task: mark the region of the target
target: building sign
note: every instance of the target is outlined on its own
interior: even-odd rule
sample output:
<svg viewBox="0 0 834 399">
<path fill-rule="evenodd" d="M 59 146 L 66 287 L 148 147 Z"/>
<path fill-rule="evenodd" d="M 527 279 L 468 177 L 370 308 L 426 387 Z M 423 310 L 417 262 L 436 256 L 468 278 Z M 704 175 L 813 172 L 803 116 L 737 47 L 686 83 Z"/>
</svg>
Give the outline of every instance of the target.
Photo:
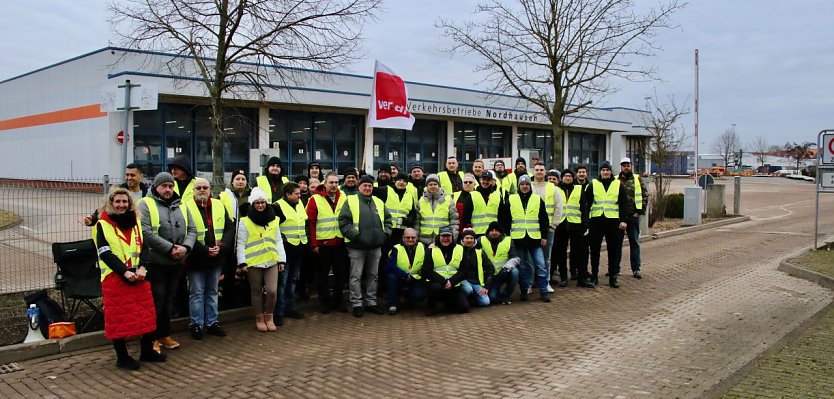
<svg viewBox="0 0 834 399">
<path fill-rule="evenodd" d="M 536 112 L 514 110 L 498 109 L 486 107 L 479 107 L 464 105 L 437 103 L 433 102 L 409 100 L 408 105 L 408 111 L 415 113 L 443 116 L 461 117 L 492 120 L 506 122 L 518 122 L 550 125 L 549 121 L 543 114 Z"/>
</svg>

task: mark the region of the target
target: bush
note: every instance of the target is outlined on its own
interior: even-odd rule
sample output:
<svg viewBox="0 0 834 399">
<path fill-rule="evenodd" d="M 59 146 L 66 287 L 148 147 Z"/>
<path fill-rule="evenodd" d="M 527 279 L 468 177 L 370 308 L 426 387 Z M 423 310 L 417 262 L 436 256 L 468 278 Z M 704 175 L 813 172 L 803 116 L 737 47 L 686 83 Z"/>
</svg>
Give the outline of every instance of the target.
<svg viewBox="0 0 834 399">
<path fill-rule="evenodd" d="M 666 207 L 664 216 L 668 218 L 683 218 L 684 208 L 684 194 L 680 193 L 673 194 L 666 195 Z"/>
</svg>

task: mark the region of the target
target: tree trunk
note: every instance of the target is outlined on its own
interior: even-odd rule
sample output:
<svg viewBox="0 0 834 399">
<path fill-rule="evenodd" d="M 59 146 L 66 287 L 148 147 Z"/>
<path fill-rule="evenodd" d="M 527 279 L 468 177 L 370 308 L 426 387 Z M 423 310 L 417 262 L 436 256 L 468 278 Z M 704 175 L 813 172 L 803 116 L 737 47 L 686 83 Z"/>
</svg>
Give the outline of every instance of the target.
<svg viewBox="0 0 834 399">
<path fill-rule="evenodd" d="M 223 146 L 224 142 L 223 119 L 223 110 L 220 98 L 212 99 L 212 127 L 213 131 L 212 138 L 212 182 L 213 192 L 216 196 L 225 188 L 224 175 L 224 159 Z"/>
</svg>

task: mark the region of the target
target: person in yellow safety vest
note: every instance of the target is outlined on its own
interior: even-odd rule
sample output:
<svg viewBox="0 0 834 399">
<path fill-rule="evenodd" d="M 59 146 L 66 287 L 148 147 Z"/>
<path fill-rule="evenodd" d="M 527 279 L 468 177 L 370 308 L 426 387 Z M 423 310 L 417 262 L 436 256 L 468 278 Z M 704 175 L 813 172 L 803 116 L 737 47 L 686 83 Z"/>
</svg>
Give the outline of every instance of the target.
<svg viewBox="0 0 834 399">
<path fill-rule="evenodd" d="M 206 334 L 221 337 L 226 336 L 225 332 L 220 326 L 218 318 L 218 288 L 221 274 L 230 252 L 234 252 L 234 223 L 227 215 L 225 206 L 220 200 L 211 198 L 211 186 L 208 180 L 198 177 L 195 181 L 193 198 L 185 203 L 197 231 L 197 240 L 191 254 L 186 260 L 186 272 L 189 294 L 189 314 L 190 320 L 189 329 L 193 338 L 200 341 Z"/>
<path fill-rule="evenodd" d="M 358 194 L 358 183 L 360 176 L 359 170 L 354 167 L 349 167 L 344 171 L 343 176 L 343 183 L 340 187 L 340 189 L 344 195 L 349 196 Z"/>
<path fill-rule="evenodd" d="M 390 172 L 390 165 L 386 163 L 383 163 L 378 170 L 377 175 L 377 180 L 373 183 L 374 188 L 384 188 L 392 184 L 392 176 Z"/>
<path fill-rule="evenodd" d="M 475 177 L 475 189 L 479 186 L 482 175 L 485 170 L 485 166 L 482 159 L 476 159 L 472 165 L 472 173 Z"/>
<path fill-rule="evenodd" d="M 300 276 L 303 256 L 307 249 L 309 229 L 307 225 L 308 217 L 304 205 L 301 200 L 301 190 L 298 184 L 292 181 L 285 184 L 283 188 L 283 197 L 276 202 L 273 207 L 279 222 L 287 260 L 284 271 L 279 274 L 277 299 L 274 311 L 275 325 L 282 326 L 284 316 L 297 320 L 304 319 L 304 314 L 297 309 L 295 302 L 296 287 Z"/>
<path fill-rule="evenodd" d="M 454 243 L 453 229 L 447 225 L 439 229 L 439 234 L 435 242 L 429 246 L 429 252 L 423 265 L 421 275 L 428 280 L 427 291 L 426 316 L 432 316 L 437 314 L 437 302 L 443 302 L 447 310 L 457 313 L 467 313 L 469 309 L 469 303 L 460 285 L 464 277 L 464 272 L 460 267 L 464 251 L 463 246 Z"/>
<path fill-rule="evenodd" d="M 408 186 L 408 190 L 412 195 L 414 199 L 414 203 L 416 204 L 422 196 L 425 188 L 426 181 L 423 168 L 420 164 L 413 164 L 410 171 Z"/>
<path fill-rule="evenodd" d="M 547 181 L 555 186 L 559 186 L 561 177 L 561 173 L 558 170 L 552 169 L 547 172 Z"/>
<path fill-rule="evenodd" d="M 195 244 L 197 235 L 195 225 L 191 216 L 186 210 L 186 204 L 174 193 L 175 179 L 170 173 L 160 172 L 155 177 L 150 195 L 142 199 L 137 205 L 137 212 L 140 216 L 145 246 L 149 248 L 150 256 L 147 279 L 150 281 L 157 315 L 157 341 L 153 344 L 156 350 L 160 345 L 173 350 L 181 345 L 171 337 L 171 316 L 176 290 L 182 275 L 182 266 Z"/>
<path fill-rule="evenodd" d="M 518 179 L 522 176 L 524 175 L 528 175 L 527 167 L 527 163 L 524 157 L 518 157 L 515 162 L 515 170 L 514 168 L 513 175 L 514 173 L 516 179 Z"/>
<path fill-rule="evenodd" d="M 488 233 L 479 239 L 479 247 L 492 263 L 494 268 L 494 275 L 489 286 L 488 284 L 490 303 L 495 304 L 500 303 L 506 305 L 511 304 L 511 298 L 515 287 L 518 283 L 519 277 L 519 271 L 518 266 L 521 261 L 512 243 L 511 238 L 502 233 L 498 222 L 491 222 L 488 227 Z"/>
<path fill-rule="evenodd" d="M 338 216 L 346 201 L 346 196 L 339 188 L 339 178 L 336 172 L 331 171 L 326 174 L 324 182 L 315 189 L 306 209 L 310 231 L 309 238 L 309 244 L 314 257 L 317 268 L 315 273 L 317 289 L 320 303 L 320 313 L 326 314 L 333 310 L 344 312 L 348 311 L 342 301 L 343 286 L 347 283 L 348 255 L 343 238 L 338 225 Z M 332 270 L 333 278 L 328 278 Z"/>
<path fill-rule="evenodd" d="M 430 253 L 426 246 L 417 240 L 417 231 L 412 228 L 405 228 L 401 243 L 393 246 L 388 255 L 384 271 L 387 281 L 388 315 L 397 315 L 401 297 L 405 297 L 411 304 L 425 300 L 425 291 L 423 287 L 423 278 L 421 273 L 426 257 Z"/>
<path fill-rule="evenodd" d="M 452 196 L 457 211 L 459 215 L 459 233 L 465 229 L 473 227 L 473 220 L 477 209 L 477 214 L 483 214 L 486 205 L 473 196 L 476 179 L 472 173 L 466 173 L 463 179 L 463 190 L 455 193 Z"/>
<path fill-rule="evenodd" d="M 620 181 L 614 178 L 610 162 L 604 161 L 600 166 L 600 175 L 586 188 L 585 197 L 585 205 L 589 212 L 589 229 L 590 251 L 592 271 L 592 282 L 598 285 L 598 277 L 602 239 L 605 238 L 607 249 L 609 284 L 611 288 L 619 288 L 618 277 L 622 252 L 623 232 L 626 228 L 625 215 L 626 198 L 625 190 L 621 190 Z"/>
<path fill-rule="evenodd" d="M 339 230 L 344 237 L 350 261 L 349 288 L 352 310 L 354 317 L 362 317 L 365 310 L 378 314 L 384 314 L 383 310 L 377 305 L 376 296 L 381 249 L 391 231 L 391 213 L 386 209 L 382 200 L 373 196 L 373 177 L 366 175 L 361 178 L 359 184 L 359 191 L 358 195 L 348 197 L 338 216 Z"/>
<path fill-rule="evenodd" d="M 252 190 L 249 200 L 250 205 L 245 216 L 241 217 L 236 239 L 238 273 L 246 273 L 250 283 L 250 292 L 253 311 L 255 311 L 256 329 L 261 332 L 273 332 L 277 330 L 274 320 L 273 310 L 277 301 L 278 275 L 285 270 L 286 255 L 279 221 L 273 209 L 268 203 L 266 193 L 258 187 Z"/>
<path fill-rule="evenodd" d="M 532 181 L 531 184 L 533 193 L 538 195 L 544 199 L 550 225 L 547 236 L 547 244 L 544 249 L 544 258 L 547 265 L 548 275 L 548 282 L 547 291 L 551 293 L 554 291 L 550 283 L 556 276 L 557 268 L 551 264 L 551 251 L 555 238 L 556 230 L 560 224 L 564 222 L 564 195 L 559 188 L 548 182 L 546 178 L 546 167 L 540 162 L 534 165 Z"/>
<path fill-rule="evenodd" d="M 168 162 L 168 170 L 173 176 L 175 180 L 174 191 L 184 202 L 191 199 L 194 193 L 195 176 L 191 166 L 191 161 L 189 157 L 185 155 L 179 155 Z"/>
<path fill-rule="evenodd" d="M 509 173 L 506 171 L 504 161 L 499 159 L 494 162 L 493 168 L 495 175 L 496 184 L 501 188 L 508 194 L 515 194 L 517 191 L 517 176 L 513 173 Z"/>
<path fill-rule="evenodd" d="M 146 278 L 148 259 L 149 254 L 143 243 L 142 231 L 135 212 L 133 199 L 128 190 L 124 188 L 112 188 L 103 206 L 98 212 L 99 218 L 93 232 L 99 260 L 98 265 L 101 271 L 101 279 L 105 337 L 112 341 L 116 355 L 116 367 L 137 371 L 141 365 L 128 353 L 126 339 L 133 336 L 140 336 L 140 360 L 150 362 L 166 362 L 166 356 L 153 351 L 153 343 L 156 336 L 154 304 L 150 285 Z"/>
<path fill-rule="evenodd" d="M 582 186 L 574 183 L 574 172 L 569 169 L 565 169 L 560 176 L 562 179 L 559 185 L 560 193 L 564 195 L 565 207 L 565 220 L 557 227 L 554 244 L 551 255 L 551 264 L 558 268 L 560 279 L 559 287 L 567 287 L 569 283 L 567 249 L 570 244 L 570 279 L 577 280 L 577 287 L 594 288 L 595 284 L 588 280 L 587 260 L 588 244 L 586 232 L 587 231 L 588 217 L 587 210 L 583 212 L 582 206 L 584 195 Z"/>
<path fill-rule="evenodd" d="M 417 219 L 414 226 L 418 231 L 419 240 L 424 244 L 429 245 L 434 242 L 439 233 L 439 229 L 443 227 L 450 227 L 453 232 L 455 240 L 457 239 L 459 220 L 459 216 L 451 194 L 442 189 L 439 184 L 439 179 L 437 175 L 433 174 L 427 177 L 426 182 L 426 187 L 421 198 L 416 205 L 416 211 Z"/>
<path fill-rule="evenodd" d="M 509 226 L 510 222 L 508 195 L 501 186 L 496 186 L 495 172 L 486 170 L 481 174 L 480 184 L 476 189 L 472 196 L 475 209 L 473 216 L 472 226 L 476 234 L 483 235 L 487 233 L 487 227 L 493 222 L 497 222 L 502 226 Z"/>
<path fill-rule="evenodd" d="M 640 176 L 633 173 L 631 159 L 626 157 L 621 160 L 621 171 L 618 177 L 622 190 L 626 194 L 625 208 L 624 212 L 625 216 L 626 228 L 624 232 L 628 238 L 630 250 L 630 264 L 633 276 L 638 279 L 642 279 L 640 248 L 639 240 L 640 232 L 640 216 L 644 214 L 647 207 L 649 196 L 642 183 Z"/>
<path fill-rule="evenodd" d="M 494 266 L 488 257 L 484 255 L 483 250 L 475 248 L 477 242 L 475 232 L 471 228 L 463 230 L 461 240 L 464 248 L 460 268 L 464 274 L 461 287 L 465 296 L 474 300 L 475 304 L 480 307 L 485 307 L 490 305 L 489 289 L 488 288 L 494 275 Z"/>
<path fill-rule="evenodd" d="M 255 186 L 261 189 L 265 194 L 269 203 L 272 204 L 282 197 L 283 193 L 282 186 L 290 180 L 284 175 L 282 161 L 277 157 L 269 157 L 266 167 L 264 167 L 262 175 L 257 177 L 255 182 Z"/>
<path fill-rule="evenodd" d="M 249 205 L 248 200 L 251 190 L 248 185 L 246 170 L 238 169 L 232 172 L 231 180 L 226 189 L 219 194 L 220 200 L 225 207 L 229 218 L 233 221 L 232 238 L 232 245 L 223 269 L 221 284 L 222 295 L 220 299 L 220 308 L 227 309 L 249 306 L 249 295 L 248 281 L 235 275 L 237 266 L 235 250 L 236 235 L 242 207 L 245 210 Z"/>
<path fill-rule="evenodd" d="M 516 248 L 527 262 L 520 271 L 521 300 L 526 301 L 535 283 L 539 290 L 539 297 L 542 302 L 551 302 L 547 291 L 548 279 L 548 273 L 542 250 L 547 244 L 547 234 L 549 227 L 549 220 L 544 199 L 532 192 L 530 176 L 524 175 L 519 178 L 519 192 L 509 196 L 511 220 L 511 226 L 505 227 L 510 230 L 510 235 Z"/>
<path fill-rule="evenodd" d="M 447 158 L 445 165 L 445 169 L 437 174 L 441 188 L 443 188 L 446 193 L 451 196 L 455 192 L 463 191 L 463 186 L 462 181 L 464 174 L 463 172 L 459 170 L 459 164 L 457 159 L 454 155 Z"/>
<path fill-rule="evenodd" d="M 374 188 L 374 196 L 383 201 L 387 210 L 391 213 L 392 219 L 392 226 L 391 233 L 382 248 L 382 255 L 380 261 L 380 272 L 379 291 L 385 291 L 388 280 L 385 276 L 385 265 L 387 261 L 387 256 L 393 246 L 402 242 L 402 238 L 405 228 L 413 226 L 416 218 L 414 197 L 408 191 L 408 177 L 404 174 L 399 174 L 394 177 L 392 184 Z"/>
</svg>

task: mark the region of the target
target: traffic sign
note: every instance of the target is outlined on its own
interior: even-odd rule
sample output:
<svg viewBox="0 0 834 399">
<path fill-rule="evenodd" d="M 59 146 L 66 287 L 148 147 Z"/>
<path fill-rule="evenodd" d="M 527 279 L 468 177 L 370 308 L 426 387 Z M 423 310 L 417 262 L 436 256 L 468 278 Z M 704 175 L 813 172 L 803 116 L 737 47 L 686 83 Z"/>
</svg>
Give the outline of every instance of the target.
<svg viewBox="0 0 834 399">
<path fill-rule="evenodd" d="M 834 188 L 834 169 L 819 169 L 818 171 L 820 175 L 819 181 L 822 188 Z"/>
<path fill-rule="evenodd" d="M 118 144 L 119 142 L 120 146 L 122 144 L 124 144 L 125 138 L 125 134 L 123 130 L 117 133 L 115 137 Z M 130 138 L 129 135 L 128 135 L 127 139 L 129 142 Z"/>
<path fill-rule="evenodd" d="M 834 133 L 827 134 L 823 134 L 821 151 L 822 155 L 821 164 L 827 164 L 834 165 Z"/>
<path fill-rule="evenodd" d="M 702 189 L 706 189 L 709 186 L 713 185 L 715 182 L 713 176 L 709 174 L 705 174 L 698 177 L 698 184 Z"/>
</svg>

